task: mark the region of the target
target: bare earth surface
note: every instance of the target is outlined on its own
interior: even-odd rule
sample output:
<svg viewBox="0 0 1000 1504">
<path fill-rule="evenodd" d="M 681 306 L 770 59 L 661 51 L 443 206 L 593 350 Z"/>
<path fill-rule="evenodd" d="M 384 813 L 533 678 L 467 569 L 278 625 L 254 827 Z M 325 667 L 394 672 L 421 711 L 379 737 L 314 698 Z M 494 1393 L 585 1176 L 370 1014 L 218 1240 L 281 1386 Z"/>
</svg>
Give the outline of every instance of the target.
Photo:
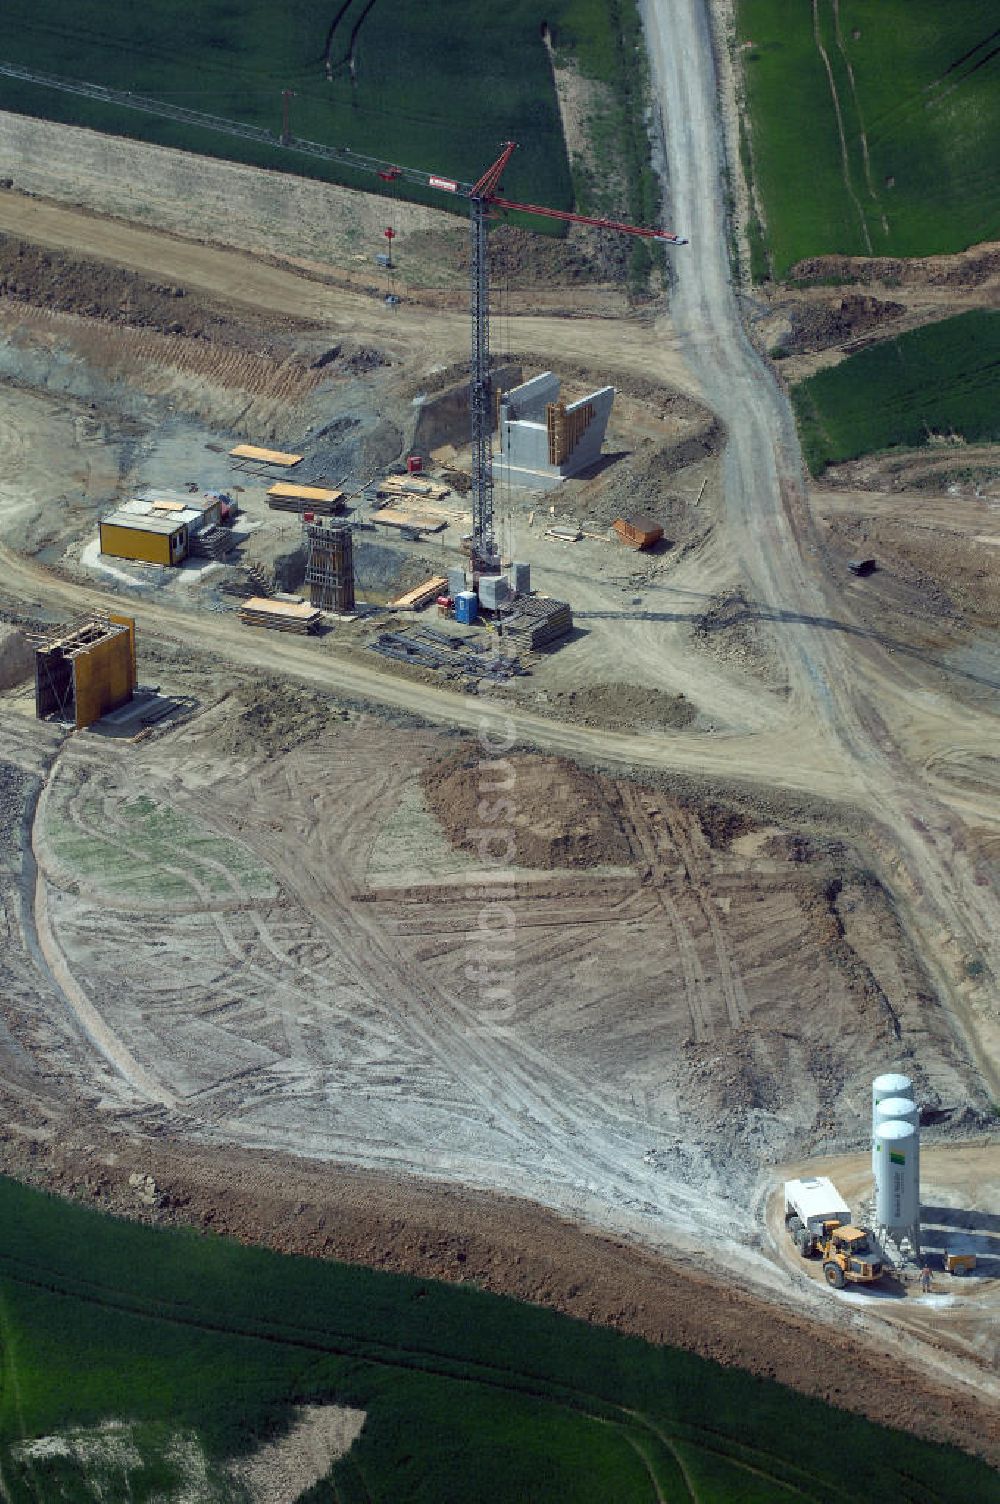
<svg viewBox="0 0 1000 1504">
<path fill-rule="evenodd" d="M 130 224 L 117 146 L 0 116 L 0 140 L 20 142 L 14 190 L 0 193 L 0 609 L 32 631 L 98 607 L 135 612 L 142 678 L 176 697 L 182 713 L 131 738 L 37 724 L 26 686 L 0 696 L 1 1169 L 132 1216 L 201 1225 L 280 1248 L 465 1279 L 698 1351 L 996 1457 L 996 1278 L 983 1276 L 958 1305 L 834 1299 L 789 1260 L 772 1209 L 784 1167 L 828 1157 L 858 1200 L 872 1074 L 901 1065 L 918 1083 L 936 1205 L 975 1218 L 996 1191 L 998 901 L 996 518 L 985 455 L 973 480 L 933 467 L 846 473 L 808 491 L 783 390 L 745 335 L 729 285 L 710 41 L 696 0 L 649 1 L 646 20 L 665 128 L 672 221 L 691 237 L 669 300 L 629 312 L 617 291 L 577 283 L 563 291 L 542 252 L 536 280 L 495 322 L 494 339 L 530 372 L 552 367 L 579 393 L 608 379 L 620 388 L 602 467 L 544 500 L 497 485 L 505 553 L 530 561 L 535 588 L 573 603 L 574 637 L 503 688 L 394 665 L 370 651 L 376 631 L 420 629 L 384 602 L 461 557 L 464 418 L 451 380 L 468 348 L 462 300 L 427 278 L 393 312 L 341 244 L 282 239 L 306 209 L 306 187 L 270 174 L 240 176 L 241 242 L 266 256 L 184 238 L 183 194 L 224 194 L 229 168 L 129 144 L 129 161 L 158 185 Z M 97 556 L 96 518 L 138 490 L 234 489 L 245 512 L 237 557 L 299 587 L 298 523 L 267 508 L 263 481 L 231 472 L 226 451 L 238 437 L 302 449 L 309 474 L 354 491 L 410 449 L 416 422 L 452 445 L 456 479 L 443 531 L 412 545 L 356 533 L 361 616 L 310 640 L 245 629 L 223 589 L 241 563 L 160 570 Z M 607 538 L 614 516 L 641 508 L 662 520 L 666 545 L 641 557 Z M 429 266 L 455 228 L 431 215 L 409 227 Z M 550 520 L 578 524 L 579 543 L 544 536 Z M 878 571 L 856 581 L 845 561 L 874 554 Z M 358 199 L 359 225 L 382 211 Z"/>
</svg>

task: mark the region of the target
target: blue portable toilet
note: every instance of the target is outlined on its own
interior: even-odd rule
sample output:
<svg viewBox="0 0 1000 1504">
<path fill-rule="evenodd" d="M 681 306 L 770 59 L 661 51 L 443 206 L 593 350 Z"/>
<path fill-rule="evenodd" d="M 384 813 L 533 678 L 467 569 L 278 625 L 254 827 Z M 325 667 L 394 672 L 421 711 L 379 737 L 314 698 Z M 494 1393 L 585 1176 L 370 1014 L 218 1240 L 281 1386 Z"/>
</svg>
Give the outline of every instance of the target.
<svg viewBox="0 0 1000 1504">
<path fill-rule="evenodd" d="M 454 616 L 457 623 L 471 625 L 477 621 L 479 604 L 477 595 L 472 591 L 461 591 L 455 598 Z"/>
</svg>

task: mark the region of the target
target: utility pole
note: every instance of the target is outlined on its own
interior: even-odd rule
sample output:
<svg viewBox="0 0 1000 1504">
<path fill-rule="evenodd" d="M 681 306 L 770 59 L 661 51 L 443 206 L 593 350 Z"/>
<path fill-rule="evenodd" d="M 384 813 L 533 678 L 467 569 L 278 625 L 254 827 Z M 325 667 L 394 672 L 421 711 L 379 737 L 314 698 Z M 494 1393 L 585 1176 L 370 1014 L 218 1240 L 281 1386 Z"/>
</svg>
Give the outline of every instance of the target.
<svg viewBox="0 0 1000 1504">
<path fill-rule="evenodd" d="M 281 140 L 282 145 L 287 147 L 291 143 L 290 120 L 290 100 L 295 97 L 295 91 L 287 88 L 282 90 L 283 120 Z"/>
</svg>

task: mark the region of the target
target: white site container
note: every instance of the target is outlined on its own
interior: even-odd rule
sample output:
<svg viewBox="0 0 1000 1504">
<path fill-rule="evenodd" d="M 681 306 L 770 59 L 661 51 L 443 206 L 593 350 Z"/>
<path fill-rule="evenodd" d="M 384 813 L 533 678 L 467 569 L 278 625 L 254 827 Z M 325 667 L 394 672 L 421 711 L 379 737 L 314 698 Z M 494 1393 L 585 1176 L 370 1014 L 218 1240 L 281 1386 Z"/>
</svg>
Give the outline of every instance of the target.
<svg viewBox="0 0 1000 1504">
<path fill-rule="evenodd" d="M 845 1226 L 851 1223 L 851 1212 L 833 1183 L 827 1177 L 806 1177 L 785 1182 L 784 1189 L 786 1218 L 793 1210 L 814 1235 L 820 1233 L 824 1222 L 835 1220 Z"/>
</svg>

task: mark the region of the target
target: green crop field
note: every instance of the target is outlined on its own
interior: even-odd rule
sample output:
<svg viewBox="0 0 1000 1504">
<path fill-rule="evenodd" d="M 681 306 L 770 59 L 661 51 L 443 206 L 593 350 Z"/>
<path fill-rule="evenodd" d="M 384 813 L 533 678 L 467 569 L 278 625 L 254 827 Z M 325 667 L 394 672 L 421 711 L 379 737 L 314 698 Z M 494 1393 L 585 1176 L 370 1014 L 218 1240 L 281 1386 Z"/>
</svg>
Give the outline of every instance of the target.
<svg viewBox="0 0 1000 1504">
<path fill-rule="evenodd" d="M 111 1220 L 0 1179 L 0 1497 L 7 1503 L 177 1499 L 182 1476 L 178 1436 L 196 1439 L 204 1464 L 202 1499 L 234 1500 L 223 1465 L 286 1428 L 295 1404 L 326 1402 L 360 1407 L 367 1417 L 357 1443 L 305 1497 L 312 1504 L 354 1501 L 519 1504 L 623 1504 L 660 1499 L 769 1504 L 835 1495 L 848 1479 L 864 1479 L 865 1493 L 922 1504 L 979 1504 L 995 1498 L 995 1474 L 966 1455 L 879 1428 L 743 1373 L 481 1292 L 325 1262 L 287 1258 L 193 1233 L 157 1231 Z M 95 1445 L 73 1451 L 58 1438 L 106 1435 L 116 1421 L 120 1457 L 114 1467 Z"/>
<path fill-rule="evenodd" d="M 1000 236 L 1000 176 L 997 153 L 1000 136 L 1000 20 L 994 0 L 819 0 L 814 5 L 777 0 L 738 0 L 738 22 L 749 107 L 754 177 L 764 210 L 773 276 L 782 279 L 797 260 L 826 253 L 914 256 L 951 252 Z"/>
<path fill-rule="evenodd" d="M 620 104 L 616 123 L 626 157 L 636 157 L 630 212 L 652 213 L 657 201 L 643 177 L 648 161 L 634 53 L 637 26 L 635 0 L 553 0 L 511 0 L 501 7 L 478 0 L 435 0 L 434 5 L 415 5 L 404 0 L 346 0 L 338 5 L 306 0 L 148 0 L 140 9 L 92 0 L 5 0 L 2 60 L 40 72 L 94 83 L 280 133 L 283 90 L 292 89 L 290 127 L 296 136 L 474 182 L 511 138 L 520 144 L 503 183 L 508 196 L 564 208 L 572 207 L 573 189 L 543 28 L 546 22 L 556 45 L 577 57 L 582 68 L 612 85 Z M 229 158 L 419 199 L 442 208 L 455 207 L 446 193 L 383 184 L 324 161 L 283 153 L 277 145 L 211 134 L 207 129 L 1 77 L 0 107 Z M 537 229 L 558 234 L 558 227 L 535 219 Z"/>
<path fill-rule="evenodd" d="M 797 384 L 792 393 L 804 453 L 811 473 L 820 474 L 827 465 L 896 446 L 921 446 L 937 435 L 957 436 L 969 442 L 1000 442 L 1000 312 L 973 311 L 884 341 Z"/>
</svg>

